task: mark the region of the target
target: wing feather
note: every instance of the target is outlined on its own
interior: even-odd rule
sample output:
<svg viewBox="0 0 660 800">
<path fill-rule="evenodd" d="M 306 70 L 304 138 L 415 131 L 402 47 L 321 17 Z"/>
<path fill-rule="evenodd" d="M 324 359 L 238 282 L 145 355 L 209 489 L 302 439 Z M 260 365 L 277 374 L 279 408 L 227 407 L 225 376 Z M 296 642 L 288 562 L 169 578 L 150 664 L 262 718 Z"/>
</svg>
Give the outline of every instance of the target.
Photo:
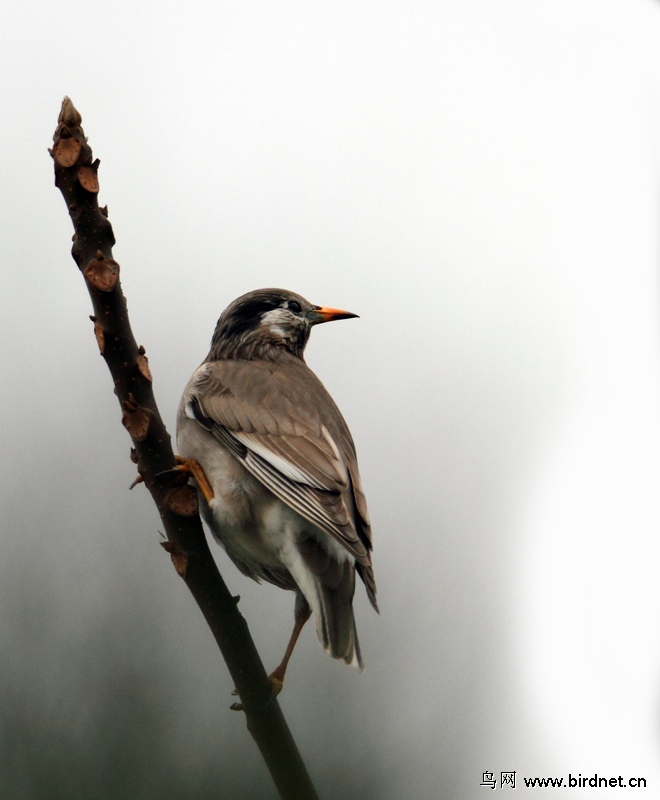
<svg viewBox="0 0 660 800">
<path fill-rule="evenodd" d="M 347 426 L 335 404 L 319 380 L 299 358 L 285 356 L 279 363 L 231 361 L 211 361 L 200 368 L 190 387 L 191 408 L 197 421 L 209 430 L 259 480 L 281 500 L 345 547 L 357 561 L 371 600 L 375 607 L 375 586 L 370 555 L 371 535 L 365 498 L 361 486 L 354 445 Z"/>
</svg>

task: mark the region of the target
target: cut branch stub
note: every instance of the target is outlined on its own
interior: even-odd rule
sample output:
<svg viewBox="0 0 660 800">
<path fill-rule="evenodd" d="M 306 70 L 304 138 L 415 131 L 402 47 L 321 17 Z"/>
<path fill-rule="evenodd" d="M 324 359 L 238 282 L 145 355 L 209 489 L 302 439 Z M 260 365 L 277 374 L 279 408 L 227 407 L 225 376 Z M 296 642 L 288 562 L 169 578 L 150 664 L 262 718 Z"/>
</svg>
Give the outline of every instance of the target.
<svg viewBox="0 0 660 800">
<path fill-rule="evenodd" d="M 175 514 L 188 517 L 195 516 L 198 512 L 198 500 L 195 488 L 186 484 L 187 485 L 177 486 L 169 490 L 166 496 L 165 503 L 166 507 Z"/>
<path fill-rule="evenodd" d="M 113 259 L 104 257 L 102 253 L 98 252 L 96 258 L 89 262 L 83 271 L 84 276 L 91 285 L 103 292 L 111 292 L 116 286 L 119 275 L 119 264 Z"/>
<path fill-rule="evenodd" d="M 152 375 L 148 363 L 148 359 L 145 353 L 145 350 L 143 346 L 140 346 L 139 348 L 137 360 L 137 366 L 140 373 L 148 382 L 152 383 Z"/>
<path fill-rule="evenodd" d="M 105 346 L 105 338 L 104 331 L 101 325 L 95 316 L 90 316 L 91 321 L 94 323 L 94 333 L 96 338 L 100 353 L 102 355 L 104 354 Z"/>
<path fill-rule="evenodd" d="M 94 164 L 91 166 L 81 166 L 78 170 L 78 181 L 85 190 L 95 194 L 99 192 L 99 183 L 96 169 Z"/>
<path fill-rule="evenodd" d="M 151 419 L 151 415 L 148 409 L 139 406 L 131 393 L 128 400 L 123 402 L 124 412 L 122 416 L 122 423 L 129 433 L 134 441 L 141 442 L 145 441 L 148 435 Z"/>
<path fill-rule="evenodd" d="M 188 562 L 188 555 L 173 542 L 168 540 L 161 543 L 161 546 L 169 553 L 176 571 L 182 578 L 186 577 Z"/>
<path fill-rule="evenodd" d="M 61 166 L 67 168 L 72 166 L 77 162 L 82 146 L 82 142 L 77 138 L 63 138 L 56 142 L 51 152 L 56 162 Z"/>
</svg>

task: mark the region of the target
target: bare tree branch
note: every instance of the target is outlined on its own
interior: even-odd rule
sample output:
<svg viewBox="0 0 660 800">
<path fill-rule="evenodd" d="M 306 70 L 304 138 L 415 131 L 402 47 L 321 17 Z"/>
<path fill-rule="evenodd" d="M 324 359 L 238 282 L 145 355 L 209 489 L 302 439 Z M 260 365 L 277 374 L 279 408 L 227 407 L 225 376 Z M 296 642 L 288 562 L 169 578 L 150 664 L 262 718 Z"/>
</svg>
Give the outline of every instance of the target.
<svg viewBox="0 0 660 800">
<path fill-rule="evenodd" d="M 203 613 L 226 662 L 245 711 L 248 728 L 259 748 L 283 800 L 318 800 L 315 791 L 277 701 L 272 698 L 272 688 L 245 621 L 218 571 L 207 545 L 199 517 L 195 490 L 177 476 L 161 474 L 176 466 L 170 439 L 154 400 L 150 373 L 144 348 L 138 347 L 130 326 L 125 298 L 119 280 L 119 265 L 111 256 L 115 240 L 106 208 L 99 208 L 97 200 L 99 160 L 94 160 L 81 125 L 82 118 L 69 98 L 64 98 L 51 152 L 55 165 L 55 183 L 62 193 L 74 226 L 72 254 L 85 279 L 92 300 L 94 329 L 99 348 L 110 370 L 122 412 L 122 422 L 133 439 L 133 456 L 139 472 L 159 511 L 168 539 L 163 544 Z"/>
</svg>

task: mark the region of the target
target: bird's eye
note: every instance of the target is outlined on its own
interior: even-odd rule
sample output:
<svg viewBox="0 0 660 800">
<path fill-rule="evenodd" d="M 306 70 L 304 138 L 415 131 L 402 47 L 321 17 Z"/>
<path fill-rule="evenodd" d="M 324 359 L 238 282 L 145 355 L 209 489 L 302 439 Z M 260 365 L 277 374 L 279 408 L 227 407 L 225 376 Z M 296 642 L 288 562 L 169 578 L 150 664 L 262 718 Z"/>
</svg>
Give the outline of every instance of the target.
<svg viewBox="0 0 660 800">
<path fill-rule="evenodd" d="M 289 310 L 295 313 L 299 313 L 301 310 L 301 306 L 299 302 L 294 300 L 288 302 L 287 306 Z"/>
</svg>

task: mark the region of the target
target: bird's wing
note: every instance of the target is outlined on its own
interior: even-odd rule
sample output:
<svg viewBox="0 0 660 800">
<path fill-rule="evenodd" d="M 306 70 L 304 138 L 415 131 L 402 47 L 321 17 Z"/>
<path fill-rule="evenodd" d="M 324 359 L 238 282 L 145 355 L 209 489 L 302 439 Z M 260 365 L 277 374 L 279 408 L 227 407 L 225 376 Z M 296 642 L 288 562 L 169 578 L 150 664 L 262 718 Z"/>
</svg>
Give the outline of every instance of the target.
<svg viewBox="0 0 660 800">
<path fill-rule="evenodd" d="M 346 424 L 336 406 L 321 383 L 302 361 L 293 357 L 275 362 L 238 361 L 217 361 L 204 364 L 190 387 L 190 408 L 196 420 L 207 429 L 244 464 L 247 469 L 281 500 L 343 545 L 367 571 L 371 570 L 371 535 L 366 504 L 360 481 L 354 445 Z"/>
</svg>

